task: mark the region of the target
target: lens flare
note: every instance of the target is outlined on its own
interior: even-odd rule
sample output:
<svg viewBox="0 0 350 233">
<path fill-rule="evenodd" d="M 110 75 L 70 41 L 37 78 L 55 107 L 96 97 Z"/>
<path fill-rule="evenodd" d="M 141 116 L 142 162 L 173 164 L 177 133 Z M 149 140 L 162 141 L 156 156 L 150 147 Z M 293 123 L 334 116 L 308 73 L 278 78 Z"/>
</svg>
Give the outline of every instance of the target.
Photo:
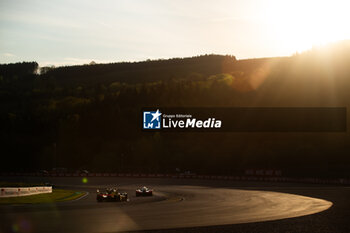
<svg viewBox="0 0 350 233">
<path fill-rule="evenodd" d="M 24 233 L 28 233 L 32 232 L 32 227 L 31 222 L 25 219 L 20 218 L 20 219 L 17 220 L 15 224 L 14 222 L 11 227 L 12 232 L 17 233 L 23 232 Z"/>
<path fill-rule="evenodd" d="M 13 224 L 12 227 L 12 231 L 16 233 L 17 232 L 19 232 L 19 228 L 18 224 Z"/>
</svg>

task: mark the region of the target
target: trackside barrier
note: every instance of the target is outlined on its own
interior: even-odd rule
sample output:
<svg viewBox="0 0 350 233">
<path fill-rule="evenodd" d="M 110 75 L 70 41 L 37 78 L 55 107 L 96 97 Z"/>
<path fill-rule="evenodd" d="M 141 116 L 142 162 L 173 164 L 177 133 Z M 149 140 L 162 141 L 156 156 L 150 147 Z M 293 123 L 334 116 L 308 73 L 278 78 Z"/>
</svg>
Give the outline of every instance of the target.
<svg viewBox="0 0 350 233">
<path fill-rule="evenodd" d="M 0 198 L 3 197 L 11 197 L 26 196 L 39 194 L 48 193 L 52 193 L 52 186 L 36 186 L 34 187 L 1 187 L 0 190 Z"/>
<path fill-rule="evenodd" d="M 0 173 L 0 176 L 25 176 L 54 177 L 129 177 L 140 178 L 138 177 L 147 178 L 162 178 L 185 179 L 195 179 L 218 180 L 245 181 L 266 182 L 287 182 L 302 183 L 323 184 L 346 185 L 350 185 L 350 179 L 339 178 L 337 179 L 330 179 L 308 178 L 293 178 L 278 176 L 259 176 L 255 175 L 233 176 L 209 175 L 183 174 L 169 174 L 153 173 L 149 174 L 145 173 L 90 173 L 86 174 L 72 173 L 51 173 L 47 174 L 33 173 Z"/>
</svg>

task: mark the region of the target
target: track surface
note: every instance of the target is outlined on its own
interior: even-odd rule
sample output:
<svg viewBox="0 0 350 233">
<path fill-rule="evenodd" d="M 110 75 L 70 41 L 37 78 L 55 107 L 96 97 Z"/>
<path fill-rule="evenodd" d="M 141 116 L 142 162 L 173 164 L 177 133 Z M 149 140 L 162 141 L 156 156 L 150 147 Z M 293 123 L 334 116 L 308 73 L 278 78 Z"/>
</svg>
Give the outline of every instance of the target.
<svg viewBox="0 0 350 233">
<path fill-rule="evenodd" d="M 316 198 L 278 192 L 250 190 L 245 190 L 249 187 L 242 187 L 226 182 L 221 183 L 210 181 L 184 181 L 160 179 L 110 178 L 90 178 L 88 185 L 83 185 L 78 178 L 57 178 L 50 180 L 55 184 L 71 189 L 73 188 L 79 191 L 86 191 L 91 194 L 77 201 L 47 205 L 0 206 L 0 213 L 1 225 L 0 232 L 110 232 L 196 227 L 259 222 L 283 219 L 313 214 L 326 210 L 332 206 L 331 202 Z M 95 194 L 96 188 L 117 186 L 123 191 L 127 191 L 130 195 L 130 201 L 126 203 L 97 203 Z M 143 185 L 148 185 L 156 190 L 153 197 L 135 197 L 135 189 Z"/>
</svg>

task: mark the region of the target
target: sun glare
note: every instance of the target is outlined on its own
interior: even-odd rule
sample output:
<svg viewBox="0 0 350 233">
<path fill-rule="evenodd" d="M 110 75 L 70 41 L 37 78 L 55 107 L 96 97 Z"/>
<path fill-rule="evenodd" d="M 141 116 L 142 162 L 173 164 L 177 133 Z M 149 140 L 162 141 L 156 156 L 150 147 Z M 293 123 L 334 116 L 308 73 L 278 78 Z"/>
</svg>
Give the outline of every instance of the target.
<svg viewBox="0 0 350 233">
<path fill-rule="evenodd" d="M 276 46 L 280 49 L 290 53 L 298 52 L 306 50 L 312 47 L 336 41 L 348 39 L 350 38 L 350 28 L 347 26 L 350 21 L 350 14 L 348 14 L 348 9 L 350 9 L 350 1 L 327 1 L 317 0 L 305 1 L 295 0 L 293 1 L 271 1 L 266 5 L 267 9 L 264 16 L 265 20 L 272 34 L 279 42 Z"/>
</svg>

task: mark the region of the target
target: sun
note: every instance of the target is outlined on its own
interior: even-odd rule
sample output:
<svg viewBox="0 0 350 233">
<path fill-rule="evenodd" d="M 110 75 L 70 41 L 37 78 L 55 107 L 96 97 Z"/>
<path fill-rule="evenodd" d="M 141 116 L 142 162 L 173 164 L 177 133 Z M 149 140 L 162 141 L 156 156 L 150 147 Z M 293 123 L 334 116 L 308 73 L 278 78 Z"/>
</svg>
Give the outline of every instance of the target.
<svg viewBox="0 0 350 233">
<path fill-rule="evenodd" d="M 350 38 L 350 27 L 347 26 L 350 21 L 350 14 L 348 14 L 348 9 L 350 9 L 350 1 L 339 1 L 335 0 L 331 1 L 328 0 L 324 1 L 306 0 L 282 1 L 272 0 L 267 2 L 264 14 L 264 19 L 277 44 L 282 50 L 289 51 L 290 53 L 303 51 L 311 48 L 315 46 L 321 45 L 336 41 L 348 39 Z"/>
</svg>

